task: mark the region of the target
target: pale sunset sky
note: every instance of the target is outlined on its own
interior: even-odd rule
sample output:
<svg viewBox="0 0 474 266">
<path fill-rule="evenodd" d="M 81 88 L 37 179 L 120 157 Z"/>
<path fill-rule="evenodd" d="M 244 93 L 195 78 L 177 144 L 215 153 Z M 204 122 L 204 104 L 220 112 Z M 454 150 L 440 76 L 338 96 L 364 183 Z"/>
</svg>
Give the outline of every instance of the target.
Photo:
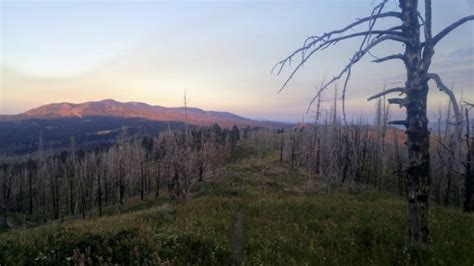
<svg viewBox="0 0 474 266">
<path fill-rule="evenodd" d="M 345 66 L 360 41 L 348 41 L 314 55 L 284 91 L 278 94 L 278 90 L 289 73 L 287 68 L 279 77 L 270 73 L 274 64 L 300 46 L 306 37 L 342 27 L 371 13 L 374 0 L 256 1 L 252 0 L 230 1 L 68 1 L 19 1 L 0 0 L 0 114 L 16 114 L 44 104 L 56 102 L 70 102 L 74 103 L 111 98 L 120 101 L 139 101 L 161 106 L 182 106 L 185 87 L 190 105 L 209 110 L 229 111 L 251 118 L 285 121 L 300 121 L 305 113 L 308 104 L 321 80 L 330 78 Z M 431 71 L 439 73 L 447 85 L 453 86 L 457 96 L 474 102 L 474 23 L 466 23 L 438 44 Z M 348 92 L 347 109 L 350 117 L 373 117 L 374 103 L 367 103 L 366 98 L 381 90 L 385 84 L 386 88 L 403 84 L 404 68 L 400 62 L 380 64 L 371 63 L 369 56 L 353 69 Z M 474 14 L 474 0 L 433 0 L 433 27 L 435 33 L 463 16 Z M 447 98 L 431 84 L 430 111 L 434 116 L 439 105 L 446 105 Z M 380 46 L 373 52 L 380 56 L 403 51 L 401 45 L 394 43 Z M 386 9 L 397 10 L 396 1 L 391 0 Z M 389 20 L 383 26 L 396 25 L 397 21 Z M 400 115 L 398 108 L 394 107 L 394 116 Z M 333 94 L 331 90 L 325 98 L 330 99 Z"/>
</svg>

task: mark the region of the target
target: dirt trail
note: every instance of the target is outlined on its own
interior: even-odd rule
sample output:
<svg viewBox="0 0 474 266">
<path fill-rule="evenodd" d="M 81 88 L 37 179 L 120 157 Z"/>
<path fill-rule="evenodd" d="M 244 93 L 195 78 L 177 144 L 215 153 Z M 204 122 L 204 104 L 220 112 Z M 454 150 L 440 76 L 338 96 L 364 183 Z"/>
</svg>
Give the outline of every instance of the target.
<svg viewBox="0 0 474 266">
<path fill-rule="evenodd" d="M 234 227 L 234 233 L 232 243 L 232 248 L 234 263 L 236 265 L 242 265 L 244 260 L 244 252 L 243 248 L 244 240 L 244 223 L 243 219 L 244 219 L 243 215 L 242 210 L 239 210 L 236 214 L 236 219 Z"/>
</svg>

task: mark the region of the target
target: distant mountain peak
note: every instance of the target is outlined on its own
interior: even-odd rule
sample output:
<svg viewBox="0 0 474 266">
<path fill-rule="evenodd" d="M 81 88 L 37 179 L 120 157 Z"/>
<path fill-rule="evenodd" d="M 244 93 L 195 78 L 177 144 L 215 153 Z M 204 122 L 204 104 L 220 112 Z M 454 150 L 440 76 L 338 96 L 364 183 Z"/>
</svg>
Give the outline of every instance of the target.
<svg viewBox="0 0 474 266">
<path fill-rule="evenodd" d="M 2 116 L 2 120 L 40 119 L 50 119 L 70 117 L 78 117 L 97 116 L 112 117 L 139 118 L 156 121 L 179 121 L 194 125 L 209 125 L 217 122 L 220 126 L 228 127 L 234 125 L 247 126 L 259 126 L 263 125 L 275 127 L 286 126 L 286 124 L 277 122 L 263 122 L 249 119 L 229 112 L 211 111 L 207 111 L 194 107 L 188 107 L 185 111 L 185 107 L 166 107 L 150 105 L 146 103 L 133 101 L 129 102 L 120 102 L 113 99 L 105 99 L 103 100 L 86 102 L 77 104 L 65 102 L 48 104 L 32 109 L 21 114 L 10 116 Z"/>
</svg>

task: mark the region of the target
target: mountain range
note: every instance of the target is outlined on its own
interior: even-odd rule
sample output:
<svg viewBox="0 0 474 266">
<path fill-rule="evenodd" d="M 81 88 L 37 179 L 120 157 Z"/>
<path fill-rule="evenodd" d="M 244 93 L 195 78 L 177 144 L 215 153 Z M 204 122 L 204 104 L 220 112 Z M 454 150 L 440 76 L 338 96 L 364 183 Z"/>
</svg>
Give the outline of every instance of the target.
<svg viewBox="0 0 474 266">
<path fill-rule="evenodd" d="M 262 126 L 276 128 L 289 127 L 293 125 L 278 122 L 258 121 L 227 112 L 206 111 L 198 108 L 191 108 L 178 107 L 170 108 L 159 106 L 154 106 L 139 102 L 122 102 L 108 99 L 100 101 L 88 102 L 76 104 L 72 103 L 54 103 L 38 107 L 17 115 L 0 115 L 0 154 L 23 154 L 38 151 L 40 142 L 44 143 L 49 149 L 65 150 L 71 145 L 72 138 L 79 148 L 89 149 L 111 145 L 116 142 L 117 137 L 125 130 L 127 135 L 131 137 L 155 136 L 165 130 L 181 129 L 186 127 L 205 126 L 216 123 L 225 128 L 235 125 L 242 127 L 255 127 Z"/>
<path fill-rule="evenodd" d="M 258 121 L 246 118 L 229 112 L 207 111 L 193 107 L 166 107 L 148 104 L 140 102 L 121 102 L 110 99 L 86 102 L 77 104 L 64 102 L 44 105 L 16 115 L 6 115 L 0 116 L 0 121 L 11 121 L 33 119 L 52 119 L 76 117 L 81 118 L 92 116 L 97 117 L 108 117 L 139 118 L 154 121 L 176 121 L 199 126 L 204 125 L 208 125 L 216 123 L 224 127 L 230 127 L 234 125 L 243 126 L 257 126 L 286 127 L 288 124 L 278 122 L 262 121 Z"/>
</svg>

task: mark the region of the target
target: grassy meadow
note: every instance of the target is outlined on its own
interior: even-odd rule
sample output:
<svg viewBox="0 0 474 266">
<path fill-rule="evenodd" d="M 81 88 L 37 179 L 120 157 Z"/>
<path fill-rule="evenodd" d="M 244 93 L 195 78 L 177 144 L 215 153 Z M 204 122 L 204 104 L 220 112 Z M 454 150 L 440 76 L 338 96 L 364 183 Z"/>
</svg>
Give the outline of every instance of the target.
<svg viewBox="0 0 474 266">
<path fill-rule="evenodd" d="M 431 213 L 431 247 L 416 253 L 409 252 L 406 242 L 406 205 L 404 199 L 388 194 L 374 191 L 352 192 L 348 188 L 330 189 L 319 177 L 310 177 L 304 172 L 279 163 L 276 153 L 260 158 L 256 156 L 237 159 L 223 167 L 216 176 L 195 185 L 190 192 L 187 200 L 182 202 L 170 202 L 164 197 L 157 200 L 150 197 L 143 201 L 131 199 L 120 213 L 112 208 L 105 211 L 106 215 L 102 217 L 92 216 L 86 220 L 72 219 L 29 229 L 17 229 L 0 234 L 0 265 L 33 264 L 39 265 L 56 264 L 83 264 L 166 265 L 227 265 L 235 263 L 243 263 L 247 265 L 406 265 L 414 263 L 421 265 L 472 265 L 474 261 L 474 216 L 465 214 L 457 210 L 433 206 Z"/>
</svg>

